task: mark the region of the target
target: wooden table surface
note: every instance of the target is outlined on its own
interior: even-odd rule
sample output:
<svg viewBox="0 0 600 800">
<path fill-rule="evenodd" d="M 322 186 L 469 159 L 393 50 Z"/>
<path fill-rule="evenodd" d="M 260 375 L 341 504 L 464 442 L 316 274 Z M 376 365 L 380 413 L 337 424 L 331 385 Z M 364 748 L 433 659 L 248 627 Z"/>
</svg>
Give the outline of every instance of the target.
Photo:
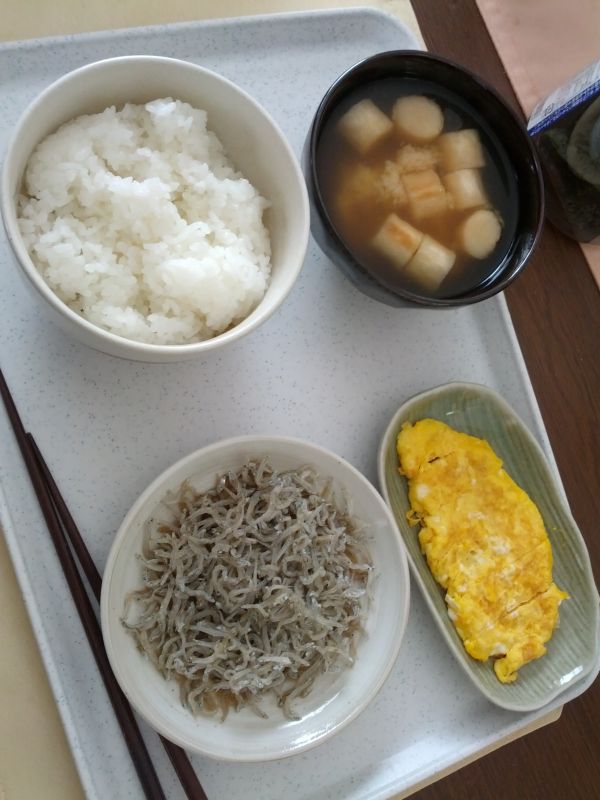
<svg viewBox="0 0 600 800">
<path fill-rule="evenodd" d="M 578 245 L 546 224 L 539 246 L 525 272 L 505 294 L 574 517 L 579 524 L 589 550 L 597 582 L 600 577 L 600 405 L 600 294 Z M 600 796 L 600 679 L 584 695 L 566 705 L 559 721 L 506 746 L 412 796 L 416 800 L 598 800 Z M 491 83 L 518 108 L 517 101 L 474 0 L 413 0 L 413 6 L 428 49 L 463 64 Z"/>
</svg>

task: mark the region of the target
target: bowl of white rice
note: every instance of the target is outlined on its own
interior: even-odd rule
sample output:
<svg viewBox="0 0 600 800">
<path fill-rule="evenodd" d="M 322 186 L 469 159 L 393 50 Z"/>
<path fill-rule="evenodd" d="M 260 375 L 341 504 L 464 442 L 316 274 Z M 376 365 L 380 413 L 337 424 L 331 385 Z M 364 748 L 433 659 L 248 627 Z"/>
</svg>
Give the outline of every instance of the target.
<svg viewBox="0 0 600 800">
<path fill-rule="evenodd" d="M 54 82 L 29 105 L 16 126 L 4 160 L 0 190 L 0 207 L 7 237 L 22 276 L 53 321 L 84 344 L 114 356 L 149 362 L 182 361 L 241 338 L 266 320 L 285 300 L 301 270 L 308 240 L 309 214 L 306 186 L 294 154 L 276 123 L 256 101 L 228 80 L 191 62 L 152 56 L 129 56 L 96 62 L 77 69 Z"/>
</svg>

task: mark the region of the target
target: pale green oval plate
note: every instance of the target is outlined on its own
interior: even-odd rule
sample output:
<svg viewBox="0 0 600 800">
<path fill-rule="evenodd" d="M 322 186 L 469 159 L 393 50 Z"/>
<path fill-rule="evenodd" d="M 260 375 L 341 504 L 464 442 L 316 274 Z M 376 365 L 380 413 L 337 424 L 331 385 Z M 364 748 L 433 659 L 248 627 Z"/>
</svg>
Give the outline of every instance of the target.
<svg viewBox="0 0 600 800">
<path fill-rule="evenodd" d="M 383 496 L 391 508 L 407 551 L 411 570 L 438 625 L 452 652 L 473 682 L 490 701 L 504 708 L 522 712 L 535 710 L 547 704 L 585 678 L 590 678 L 592 670 L 598 671 L 600 642 L 599 627 L 599 600 L 585 543 L 565 501 L 564 494 L 540 446 L 522 422 L 503 399 L 489 388 L 475 384 L 455 383 L 442 386 L 414 397 L 402 405 L 386 430 L 379 452 L 379 479 Z M 459 430 L 487 440 L 503 462 L 508 473 L 533 499 L 542 514 L 554 553 L 554 578 L 557 585 L 569 593 L 570 599 L 561 604 L 559 625 L 547 646 L 548 650 L 545 656 L 524 666 L 513 684 L 501 684 L 495 676 L 491 660 L 486 663 L 477 662 L 467 654 L 448 616 L 443 591 L 432 577 L 418 543 L 418 527 L 410 527 L 405 518 L 409 508 L 406 479 L 399 474 L 396 440 L 403 423 L 416 421 L 426 417 L 438 419 Z"/>
</svg>

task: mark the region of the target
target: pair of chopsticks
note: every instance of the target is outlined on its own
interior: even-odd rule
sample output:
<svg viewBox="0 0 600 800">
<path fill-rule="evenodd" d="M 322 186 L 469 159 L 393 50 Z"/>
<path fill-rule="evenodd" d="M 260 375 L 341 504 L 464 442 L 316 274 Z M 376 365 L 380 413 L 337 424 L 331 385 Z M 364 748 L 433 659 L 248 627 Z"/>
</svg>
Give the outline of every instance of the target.
<svg viewBox="0 0 600 800">
<path fill-rule="evenodd" d="M 113 673 L 104 647 L 100 625 L 78 569 L 75 554 L 96 599 L 100 601 L 101 577 L 59 490 L 31 434 L 25 430 L 1 370 L 0 371 L 0 392 L 42 512 L 87 637 L 147 800 L 167 800 L 131 708 Z M 208 800 L 184 750 L 160 736 L 161 741 L 177 774 L 189 800 Z"/>
</svg>

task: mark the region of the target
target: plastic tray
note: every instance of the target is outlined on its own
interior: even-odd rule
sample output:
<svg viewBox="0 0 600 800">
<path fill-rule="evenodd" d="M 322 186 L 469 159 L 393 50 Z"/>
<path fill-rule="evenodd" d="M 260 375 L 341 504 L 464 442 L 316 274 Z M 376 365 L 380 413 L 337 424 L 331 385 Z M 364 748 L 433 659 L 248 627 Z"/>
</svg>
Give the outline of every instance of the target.
<svg viewBox="0 0 600 800">
<path fill-rule="evenodd" d="M 113 534 L 136 497 L 159 472 L 190 451 L 220 438 L 252 433 L 299 436 L 336 451 L 375 481 L 378 441 L 394 411 L 410 395 L 448 381 L 482 382 L 501 393 L 551 453 L 503 298 L 456 310 L 392 310 L 360 295 L 311 242 L 301 277 L 282 309 L 259 330 L 238 343 L 197 361 L 174 365 L 145 365 L 120 361 L 75 344 L 40 318 L 22 284 L 3 240 L 0 246 L 0 332 L 2 367 L 28 428 L 34 433 L 99 566 L 103 567 Z M 526 730 L 553 707 L 522 715 L 495 708 L 470 684 L 447 649 L 418 591 L 414 591 L 406 635 L 398 662 L 380 694 L 357 720 L 328 742 L 310 752 L 281 762 L 241 766 L 192 757 L 209 798 L 280 800 L 383 798 L 412 788 Z M 379 11 L 360 9 L 194 23 L 11 44 L 0 47 L 0 152 L 20 112 L 39 91 L 66 71 L 91 61 L 117 55 L 147 53 L 188 59 L 220 72 L 254 95 L 275 117 L 299 154 L 317 103 L 333 79 L 359 59 L 382 50 L 418 46 L 406 27 Z M 141 790 L 84 636 L 5 416 L 0 414 L 1 520 L 31 619 L 88 798 L 142 798 Z M 169 798 L 184 797 L 155 734 L 143 728 Z M 555 702 L 556 707 L 587 687 L 584 683 Z"/>
</svg>

